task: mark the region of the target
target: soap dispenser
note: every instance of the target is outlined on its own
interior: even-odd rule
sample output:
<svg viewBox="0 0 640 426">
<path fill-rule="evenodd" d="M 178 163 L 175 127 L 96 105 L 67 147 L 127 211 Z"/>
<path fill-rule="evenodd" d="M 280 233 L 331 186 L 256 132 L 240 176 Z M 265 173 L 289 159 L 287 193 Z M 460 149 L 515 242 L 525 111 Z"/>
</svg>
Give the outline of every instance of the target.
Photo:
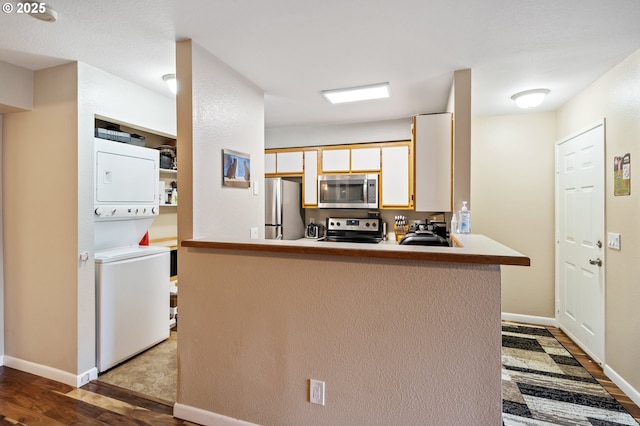
<svg viewBox="0 0 640 426">
<path fill-rule="evenodd" d="M 467 206 L 467 201 L 463 201 L 463 205 L 459 213 L 459 232 L 462 234 L 467 234 L 471 232 L 471 212 Z"/>
</svg>

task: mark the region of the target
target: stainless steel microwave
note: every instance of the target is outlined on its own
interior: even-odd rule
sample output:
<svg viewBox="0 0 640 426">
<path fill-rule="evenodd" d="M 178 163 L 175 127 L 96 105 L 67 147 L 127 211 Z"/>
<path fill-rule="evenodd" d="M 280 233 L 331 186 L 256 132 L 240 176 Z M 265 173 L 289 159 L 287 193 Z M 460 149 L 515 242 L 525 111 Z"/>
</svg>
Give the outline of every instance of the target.
<svg viewBox="0 0 640 426">
<path fill-rule="evenodd" d="M 345 174 L 343 175 L 322 175 L 318 177 L 318 193 L 319 197 L 318 204 L 318 208 L 378 208 L 378 174 Z"/>
</svg>

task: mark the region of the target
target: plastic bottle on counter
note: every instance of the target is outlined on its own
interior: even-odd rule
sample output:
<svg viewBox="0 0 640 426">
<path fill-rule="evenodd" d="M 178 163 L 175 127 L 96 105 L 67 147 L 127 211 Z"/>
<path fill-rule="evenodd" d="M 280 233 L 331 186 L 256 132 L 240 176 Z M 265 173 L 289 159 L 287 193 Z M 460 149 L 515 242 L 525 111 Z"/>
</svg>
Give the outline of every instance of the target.
<svg viewBox="0 0 640 426">
<path fill-rule="evenodd" d="M 459 230 L 458 231 L 457 217 L 457 213 L 454 212 L 452 215 L 450 229 L 450 233 L 453 234 L 457 234 Z"/>
<path fill-rule="evenodd" d="M 471 232 L 471 212 L 467 206 L 467 201 L 463 201 L 463 205 L 459 213 L 459 233 L 463 234 L 467 234 Z"/>
<path fill-rule="evenodd" d="M 174 188 L 172 189 L 171 204 L 177 205 L 178 203 L 178 197 L 177 188 Z"/>
</svg>

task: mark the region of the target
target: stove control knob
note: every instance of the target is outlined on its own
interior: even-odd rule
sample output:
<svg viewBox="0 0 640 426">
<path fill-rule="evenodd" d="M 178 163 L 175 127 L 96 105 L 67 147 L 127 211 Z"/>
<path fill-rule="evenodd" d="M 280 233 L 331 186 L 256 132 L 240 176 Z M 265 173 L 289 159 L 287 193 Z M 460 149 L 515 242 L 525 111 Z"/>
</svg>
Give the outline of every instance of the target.
<svg viewBox="0 0 640 426">
<path fill-rule="evenodd" d="M 99 207 L 95 209 L 95 214 L 99 216 L 102 216 L 104 213 L 104 209 L 100 207 Z"/>
<path fill-rule="evenodd" d="M 152 214 L 157 214 L 158 212 L 158 207 L 155 207 L 155 205 L 152 209 Z"/>
</svg>

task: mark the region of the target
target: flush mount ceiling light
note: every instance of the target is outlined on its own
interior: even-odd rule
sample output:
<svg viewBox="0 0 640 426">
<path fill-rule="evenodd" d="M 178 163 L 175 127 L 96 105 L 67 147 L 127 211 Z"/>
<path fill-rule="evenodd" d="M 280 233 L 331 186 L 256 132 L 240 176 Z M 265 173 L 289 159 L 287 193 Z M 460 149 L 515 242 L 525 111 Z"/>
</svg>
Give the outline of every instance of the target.
<svg viewBox="0 0 640 426">
<path fill-rule="evenodd" d="M 52 7 L 45 3 L 25 2 L 21 2 L 23 11 L 33 17 L 39 20 L 53 23 L 57 21 L 57 13 Z"/>
<path fill-rule="evenodd" d="M 510 98 L 513 99 L 517 106 L 524 109 L 530 109 L 539 106 L 543 101 L 546 96 L 550 91 L 547 89 L 534 89 L 516 93 Z"/>
<path fill-rule="evenodd" d="M 323 90 L 321 93 L 327 100 L 333 104 L 366 100 L 385 98 L 388 98 L 390 94 L 389 89 L 389 82 L 375 84 L 350 88 L 329 90 Z"/>
<path fill-rule="evenodd" d="M 175 94 L 177 93 L 177 82 L 176 75 L 174 74 L 167 74 L 163 76 L 163 79 L 172 93 Z"/>
</svg>

